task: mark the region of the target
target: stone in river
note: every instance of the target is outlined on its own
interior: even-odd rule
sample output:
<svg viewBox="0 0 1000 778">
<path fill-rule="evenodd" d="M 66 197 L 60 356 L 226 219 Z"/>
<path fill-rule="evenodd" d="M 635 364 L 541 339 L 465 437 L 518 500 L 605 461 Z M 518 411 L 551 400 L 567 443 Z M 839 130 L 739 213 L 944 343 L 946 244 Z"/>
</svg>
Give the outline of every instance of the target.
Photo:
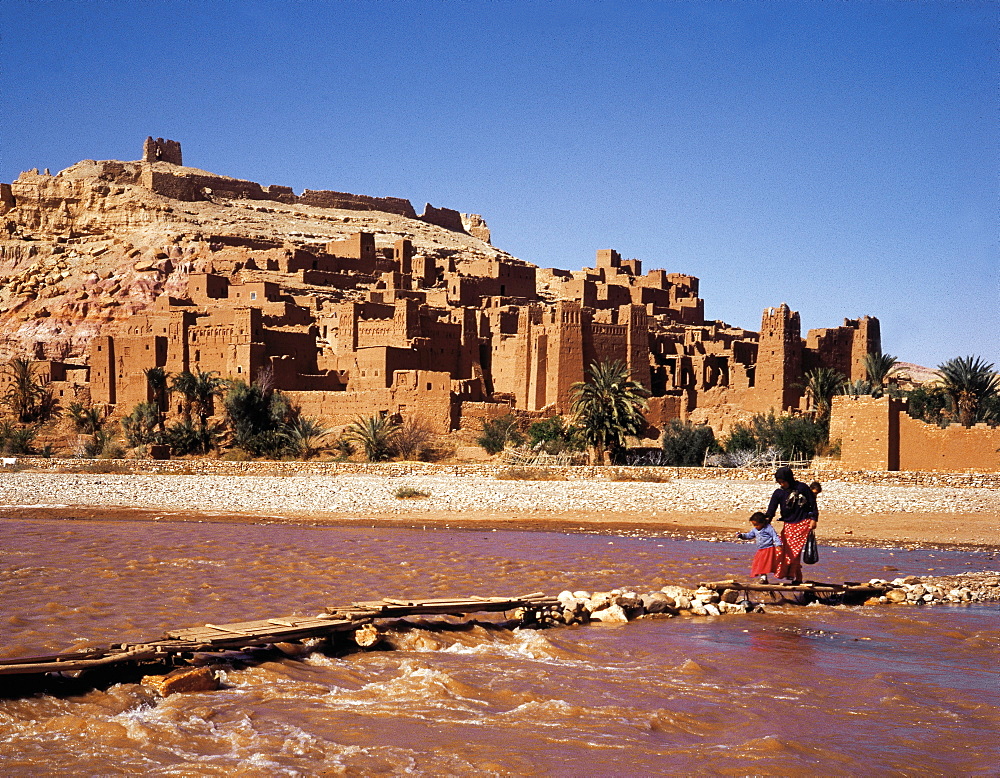
<svg viewBox="0 0 1000 778">
<path fill-rule="evenodd" d="M 142 680 L 143 685 L 151 688 L 163 697 L 176 693 L 217 690 L 219 686 L 219 681 L 214 671 L 207 667 L 186 668 L 179 668 L 161 676 L 147 676 Z"/>
</svg>

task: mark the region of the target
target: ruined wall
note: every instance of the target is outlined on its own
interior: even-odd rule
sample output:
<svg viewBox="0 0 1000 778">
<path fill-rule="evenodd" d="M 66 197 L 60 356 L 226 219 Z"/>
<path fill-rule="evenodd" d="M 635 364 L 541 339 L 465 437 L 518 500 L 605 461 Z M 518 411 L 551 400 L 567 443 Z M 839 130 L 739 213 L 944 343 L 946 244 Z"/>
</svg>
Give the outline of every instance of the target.
<svg viewBox="0 0 1000 778">
<path fill-rule="evenodd" d="M 144 143 L 142 161 L 147 163 L 160 162 L 164 162 L 180 166 L 183 164 L 182 159 L 181 144 L 177 141 L 158 138 L 147 137 Z"/>
<path fill-rule="evenodd" d="M 406 199 L 393 197 L 373 197 L 329 190 L 311 190 L 307 189 L 296 199 L 299 204 L 319 207 L 361 211 L 378 211 L 392 213 L 410 218 L 418 218 L 410 201 Z"/>
<path fill-rule="evenodd" d="M 455 210 L 447 208 L 437 208 L 427 203 L 422 214 L 418 218 L 424 222 L 438 226 L 457 232 L 465 232 L 465 230 L 461 213 Z"/>
</svg>

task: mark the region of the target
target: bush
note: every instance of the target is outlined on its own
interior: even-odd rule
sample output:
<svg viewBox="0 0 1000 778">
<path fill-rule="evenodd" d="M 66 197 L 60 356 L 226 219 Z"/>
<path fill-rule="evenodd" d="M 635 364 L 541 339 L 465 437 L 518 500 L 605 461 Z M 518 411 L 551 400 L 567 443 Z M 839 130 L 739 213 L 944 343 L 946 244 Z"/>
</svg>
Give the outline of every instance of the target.
<svg viewBox="0 0 1000 778">
<path fill-rule="evenodd" d="M 907 401 L 907 412 L 910 417 L 932 424 L 946 425 L 950 419 L 951 401 L 943 387 L 935 385 L 927 387 L 917 387 L 904 394 Z"/>
<path fill-rule="evenodd" d="M 258 383 L 249 385 L 242 381 L 233 381 L 225 398 L 224 407 L 228 426 L 232 433 L 235 445 L 255 457 L 280 458 L 289 446 L 288 423 L 292 414 L 290 405 L 280 392 L 274 392 Z"/>
<path fill-rule="evenodd" d="M 487 419 L 482 422 L 482 434 L 476 439 L 476 443 L 484 449 L 488 454 L 493 455 L 501 452 L 509 445 L 519 445 L 524 442 L 524 437 L 520 431 L 516 418 L 509 413 L 495 419 Z"/>
<path fill-rule="evenodd" d="M 121 423 L 122 429 L 129 446 L 136 447 L 161 442 L 162 437 L 158 430 L 158 426 L 161 418 L 159 408 L 153 403 L 142 403 L 135 406 L 131 414 L 123 418 Z M 71 414 L 74 406 L 71 406 Z M 84 416 L 84 421 L 88 418 Z"/>
<path fill-rule="evenodd" d="M 0 426 L 0 449 L 5 454 L 29 454 L 34 453 L 33 444 L 38 432 L 35 427 L 19 427 L 12 425 L 8 422 L 3 422 Z"/>
<path fill-rule="evenodd" d="M 347 426 L 342 437 L 350 443 L 357 443 L 364 451 L 367 460 L 371 462 L 387 461 L 395 451 L 395 441 L 401 426 L 392 421 L 390 417 L 385 415 L 377 415 L 370 417 L 360 417 Z"/>
<path fill-rule="evenodd" d="M 696 467 L 704 464 L 706 454 L 715 446 L 715 439 L 713 430 L 706 425 L 695 425 L 689 422 L 674 419 L 665 427 L 661 441 L 661 445 L 664 452 L 666 465 Z"/>
<path fill-rule="evenodd" d="M 529 446 L 535 450 L 540 450 L 548 454 L 558 454 L 566 452 L 586 450 L 586 442 L 583 429 L 571 423 L 567 423 L 561 416 L 553 416 L 547 419 L 533 423 L 528 428 L 527 433 Z"/>
<path fill-rule="evenodd" d="M 782 458 L 787 460 L 800 455 L 805 458 L 811 458 L 821 446 L 826 444 L 828 437 L 828 428 L 826 424 L 805 416 L 775 415 L 773 411 L 766 414 L 756 414 L 749 422 L 736 424 L 723 442 L 724 451 L 731 453 L 739 451 L 763 451 L 773 448 L 777 450 Z"/>
<path fill-rule="evenodd" d="M 394 446 L 396 451 L 403 460 L 416 460 L 424 458 L 429 452 L 432 446 L 433 430 L 430 424 L 420 417 L 405 417 L 395 436 Z"/>
<path fill-rule="evenodd" d="M 181 456 L 189 454 L 205 454 L 215 445 L 217 437 L 215 430 L 197 427 L 191 419 L 184 419 L 166 428 L 165 441 L 170 447 L 172 454 Z"/>
<path fill-rule="evenodd" d="M 395 497 L 399 499 L 418 499 L 430 497 L 431 493 L 410 487 L 399 487 L 395 493 Z"/>
</svg>

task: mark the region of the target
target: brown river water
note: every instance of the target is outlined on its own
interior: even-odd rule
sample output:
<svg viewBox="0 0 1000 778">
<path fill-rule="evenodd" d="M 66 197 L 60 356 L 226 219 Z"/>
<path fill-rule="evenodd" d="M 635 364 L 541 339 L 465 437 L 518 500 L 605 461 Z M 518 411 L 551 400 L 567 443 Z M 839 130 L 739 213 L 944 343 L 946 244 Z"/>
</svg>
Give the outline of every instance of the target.
<svg viewBox="0 0 1000 778">
<path fill-rule="evenodd" d="M 993 605 L 886 607 L 774 606 L 765 613 L 528 630 L 504 630 L 488 624 L 443 631 L 418 624 L 395 639 L 400 649 L 276 661 L 224 670 L 221 690 L 159 698 L 139 684 L 121 684 L 65 698 L 46 695 L 0 701 L 0 774 L 9 775 L 609 775 L 1000 775 L 1000 607 Z M 156 637 L 169 628 L 320 612 L 325 606 L 387 596 L 511 595 L 631 586 L 642 590 L 746 575 L 754 548 L 747 544 L 547 533 L 354 528 L 196 523 L 0 520 L 0 656 L 18 656 Z M 1000 560 L 987 552 L 821 548 L 821 563 L 810 572 L 825 581 L 998 569 Z"/>
</svg>

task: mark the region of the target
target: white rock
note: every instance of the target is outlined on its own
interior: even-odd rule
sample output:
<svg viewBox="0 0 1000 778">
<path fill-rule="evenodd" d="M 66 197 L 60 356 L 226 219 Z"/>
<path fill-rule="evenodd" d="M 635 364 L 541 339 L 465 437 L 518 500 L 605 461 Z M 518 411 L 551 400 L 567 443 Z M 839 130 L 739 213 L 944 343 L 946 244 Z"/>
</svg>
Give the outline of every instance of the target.
<svg viewBox="0 0 1000 778">
<path fill-rule="evenodd" d="M 600 621 L 604 623 L 626 623 L 628 618 L 624 610 L 619 605 L 611 605 L 596 611 L 592 612 L 590 616 L 591 620 Z"/>
</svg>

